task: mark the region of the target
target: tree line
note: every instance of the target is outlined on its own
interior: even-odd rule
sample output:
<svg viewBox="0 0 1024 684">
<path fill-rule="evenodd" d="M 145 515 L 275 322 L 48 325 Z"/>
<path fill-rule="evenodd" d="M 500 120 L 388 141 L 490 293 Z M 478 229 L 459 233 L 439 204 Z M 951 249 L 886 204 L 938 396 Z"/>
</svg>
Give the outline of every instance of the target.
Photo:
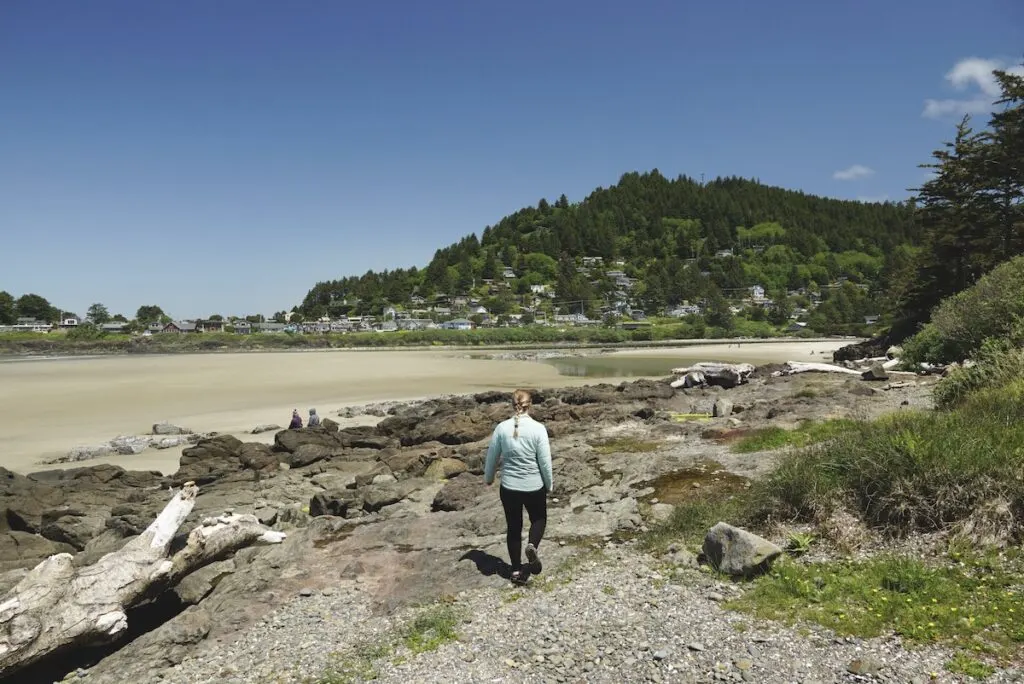
<svg viewBox="0 0 1024 684">
<path fill-rule="evenodd" d="M 970 116 L 965 116 L 957 126 L 952 140 L 933 152 L 933 160 L 921 166 L 932 171 L 931 178 L 915 190 L 914 215 L 922 234 L 922 247 L 910 255 L 904 254 L 888 273 L 893 315 L 892 339 L 899 340 L 908 337 L 929 320 L 932 312 L 942 300 L 971 286 L 995 267 L 1024 252 L 1024 75 L 998 70 L 993 73 L 1002 91 L 985 129 L 975 130 Z"/>
</svg>

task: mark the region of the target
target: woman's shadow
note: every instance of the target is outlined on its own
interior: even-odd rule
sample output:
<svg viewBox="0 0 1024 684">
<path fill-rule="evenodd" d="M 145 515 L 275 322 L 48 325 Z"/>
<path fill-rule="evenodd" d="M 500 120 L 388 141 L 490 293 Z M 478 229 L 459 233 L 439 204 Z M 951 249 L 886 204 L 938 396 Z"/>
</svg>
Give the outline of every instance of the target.
<svg viewBox="0 0 1024 684">
<path fill-rule="evenodd" d="M 471 560 L 482 575 L 487 576 L 497 575 L 507 580 L 511 579 L 512 568 L 507 562 L 480 549 L 472 549 L 464 554 L 459 560 Z"/>
</svg>

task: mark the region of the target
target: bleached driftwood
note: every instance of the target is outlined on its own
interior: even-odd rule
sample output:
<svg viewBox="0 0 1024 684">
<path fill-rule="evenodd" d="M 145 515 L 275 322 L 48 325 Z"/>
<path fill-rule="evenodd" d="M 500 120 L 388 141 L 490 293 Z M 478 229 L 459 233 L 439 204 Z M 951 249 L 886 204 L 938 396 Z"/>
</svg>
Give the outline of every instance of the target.
<svg viewBox="0 0 1024 684">
<path fill-rule="evenodd" d="M 193 483 L 187 483 L 172 499 L 146 530 L 119 550 L 105 555 L 92 565 L 74 568 L 71 554 L 63 553 L 49 557 L 34 568 L 0 600 L 0 670 L 6 674 L 68 649 L 116 641 L 127 629 L 127 609 L 159 594 L 196 569 L 222 558 L 240 548 L 257 543 L 275 544 L 284 540 L 286 534 L 263 527 L 253 515 L 229 515 L 207 519 L 190 533 L 184 547 L 170 557 L 169 551 L 172 539 L 193 508 L 198 489 Z"/>
<path fill-rule="evenodd" d="M 699 362 L 689 367 L 671 369 L 673 374 L 682 376 L 671 383 L 671 387 L 692 387 L 706 384 L 729 388 L 746 383 L 755 369 L 753 365 L 746 363 L 737 364 L 713 362 Z"/>
<path fill-rule="evenodd" d="M 788 361 L 784 366 L 782 370 L 774 372 L 773 376 L 778 376 L 789 375 L 808 372 L 818 372 L 837 373 L 859 376 L 863 375 L 861 371 L 830 364 L 817 362 L 800 362 Z"/>
</svg>

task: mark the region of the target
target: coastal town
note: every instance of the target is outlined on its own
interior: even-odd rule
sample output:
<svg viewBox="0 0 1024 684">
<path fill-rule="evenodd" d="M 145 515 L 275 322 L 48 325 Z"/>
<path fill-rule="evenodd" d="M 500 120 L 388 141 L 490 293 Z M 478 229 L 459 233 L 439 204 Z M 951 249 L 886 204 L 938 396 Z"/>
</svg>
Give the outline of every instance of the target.
<svg viewBox="0 0 1024 684">
<path fill-rule="evenodd" d="M 631 330 L 642 329 L 658 322 L 699 320 L 708 313 L 709 304 L 706 298 L 682 301 L 653 311 L 644 311 L 644 281 L 626 274 L 624 261 L 614 261 L 606 269 L 601 256 L 580 258 L 577 272 L 596 288 L 606 293 L 601 299 L 566 301 L 559 298 L 555 285 L 548 283 L 522 285 L 517 282 L 521 276 L 510 267 L 500 267 L 501 278 L 485 279 L 459 294 L 431 293 L 428 297 L 414 292 L 405 302 L 376 302 L 371 307 L 354 295 L 333 298 L 323 315 L 307 318 L 296 308 L 271 315 L 226 316 L 215 314 L 205 318 L 176 319 L 165 314 L 157 307 L 141 307 L 161 314 L 154 320 L 147 320 L 142 314 L 131 320 L 122 315 L 109 316 L 102 305 L 93 305 L 85 317 L 62 311 L 51 321 L 45 317 L 19 316 L 9 325 L 0 325 L 0 333 L 70 331 L 88 324 L 104 334 L 156 335 L 209 333 L 260 334 L 340 334 L 360 332 L 391 332 L 425 330 L 465 330 L 530 326 L 576 327 L 603 326 Z M 810 316 L 826 297 L 818 287 L 801 287 L 785 292 L 783 302 L 769 296 L 764 285 L 756 284 L 749 287 L 721 290 L 730 315 L 763 322 L 773 312 L 777 329 L 793 334 L 808 328 Z M 849 287 L 866 290 L 867 284 L 854 284 L 842 275 L 824 287 L 825 291 Z M 878 315 L 865 315 L 863 326 L 878 324 Z M 733 253 L 722 253 L 715 258 L 733 258 Z M 104 314 L 95 314 L 97 306 Z"/>
</svg>

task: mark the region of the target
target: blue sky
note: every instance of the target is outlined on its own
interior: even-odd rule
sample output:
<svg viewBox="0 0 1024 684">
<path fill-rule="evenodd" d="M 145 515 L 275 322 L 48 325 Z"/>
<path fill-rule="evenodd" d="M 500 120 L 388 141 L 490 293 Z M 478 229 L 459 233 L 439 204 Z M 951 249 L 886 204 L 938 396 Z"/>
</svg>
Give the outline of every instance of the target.
<svg viewBox="0 0 1024 684">
<path fill-rule="evenodd" d="M 174 316 L 268 313 L 297 304 L 314 282 L 384 268 L 426 264 L 435 250 L 543 197 L 580 200 L 595 187 L 612 185 L 626 171 L 658 168 L 666 175 L 736 175 L 833 197 L 901 199 L 923 176 L 917 165 L 949 136 L 960 111 L 985 111 L 991 65 L 1018 63 L 1024 50 L 1024 6 L 1015 0 L 919 0 L 813 3 L 802 0 L 709 2 L 584 0 L 493 2 L 462 0 L 360 2 L 239 0 L 90 0 L 7 0 L 0 13 L 0 291 L 40 293 L 56 305 L 82 313 L 94 301 L 131 316 L 140 304 L 158 304 Z"/>
</svg>

